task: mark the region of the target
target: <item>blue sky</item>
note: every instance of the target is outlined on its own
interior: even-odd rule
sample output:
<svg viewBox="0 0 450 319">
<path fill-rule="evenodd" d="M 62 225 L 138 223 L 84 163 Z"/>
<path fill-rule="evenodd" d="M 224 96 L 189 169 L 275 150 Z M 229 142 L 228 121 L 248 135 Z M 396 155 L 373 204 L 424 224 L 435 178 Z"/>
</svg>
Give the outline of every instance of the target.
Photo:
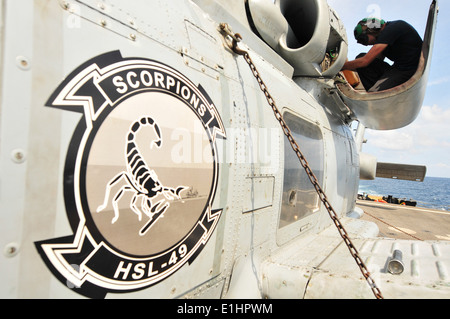
<svg viewBox="0 0 450 319">
<path fill-rule="evenodd" d="M 440 8 L 428 85 L 421 112 L 415 122 L 402 129 L 387 131 L 366 130 L 366 137 L 368 141 L 363 147 L 363 152 L 369 153 L 377 157 L 378 161 L 422 165 L 427 165 L 427 176 L 450 178 L 450 40 L 447 33 L 450 22 L 450 0 L 439 0 Z M 431 0 L 417 0 L 413 1 L 399 0 L 328 0 L 328 4 L 337 12 L 346 27 L 349 40 L 349 59 L 353 59 L 359 52 L 367 52 L 368 48 L 357 44 L 353 36 L 353 28 L 360 19 L 369 16 L 378 16 L 387 21 L 392 20 L 405 20 L 415 27 L 422 37 L 424 33 Z"/>
</svg>

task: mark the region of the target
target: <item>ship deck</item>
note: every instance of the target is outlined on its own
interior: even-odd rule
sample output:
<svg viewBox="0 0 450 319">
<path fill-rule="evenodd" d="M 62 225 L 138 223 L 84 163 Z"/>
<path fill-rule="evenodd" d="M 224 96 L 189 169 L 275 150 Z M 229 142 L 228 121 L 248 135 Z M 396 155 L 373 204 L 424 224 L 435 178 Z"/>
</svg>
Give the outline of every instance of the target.
<svg viewBox="0 0 450 319">
<path fill-rule="evenodd" d="M 414 240 L 443 240 L 450 241 L 450 212 L 425 208 L 384 203 L 365 200 L 357 200 L 356 205 L 366 213 L 360 219 L 373 222 L 377 224 L 380 231 L 379 236 L 389 238 Z"/>
</svg>

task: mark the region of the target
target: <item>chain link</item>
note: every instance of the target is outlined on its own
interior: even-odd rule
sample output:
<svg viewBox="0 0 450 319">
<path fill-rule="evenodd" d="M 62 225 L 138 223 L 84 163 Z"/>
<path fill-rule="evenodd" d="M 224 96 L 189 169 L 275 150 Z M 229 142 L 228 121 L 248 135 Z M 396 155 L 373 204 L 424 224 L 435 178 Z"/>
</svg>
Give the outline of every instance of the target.
<svg viewBox="0 0 450 319">
<path fill-rule="evenodd" d="M 363 276 L 369 285 L 374 295 L 378 299 L 383 299 L 382 293 L 371 276 L 371 275 L 356 249 L 343 225 L 340 221 L 337 214 L 327 198 L 309 164 L 302 153 L 298 144 L 294 138 L 275 102 L 268 90 L 248 52 L 238 48 L 237 44 L 242 38 L 238 33 L 233 34 L 227 24 L 222 23 L 219 28 L 227 35 L 231 37 L 232 41 L 230 47 L 237 55 L 242 55 L 248 64 L 260 87 L 273 111 L 276 118 L 279 122 L 285 135 L 288 139 L 292 148 L 296 154 L 299 160 L 301 165 L 305 170 L 321 201 L 324 205 L 332 220 L 336 226 L 338 231 L 348 248 L 352 256 L 355 260 L 360 269 Z"/>
</svg>

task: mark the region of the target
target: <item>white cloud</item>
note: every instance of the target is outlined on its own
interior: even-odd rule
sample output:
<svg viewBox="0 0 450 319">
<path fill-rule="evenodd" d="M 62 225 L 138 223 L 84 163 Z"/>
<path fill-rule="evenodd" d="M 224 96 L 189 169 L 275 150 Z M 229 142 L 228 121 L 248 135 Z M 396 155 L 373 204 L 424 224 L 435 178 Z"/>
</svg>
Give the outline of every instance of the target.
<svg viewBox="0 0 450 319">
<path fill-rule="evenodd" d="M 450 118 L 450 109 L 444 109 L 436 105 L 431 106 L 423 106 L 421 112 L 415 122 L 404 128 L 396 130 L 386 131 L 378 131 L 368 130 L 366 136 L 368 140 L 368 145 L 376 147 L 382 150 L 401 151 L 407 151 L 415 153 L 429 152 L 430 148 L 438 147 L 440 151 L 444 148 L 449 148 L 450 142 L 450 132 L 449 128 Z"/>
<path fill-rule="evenodd" d="M 450 177 L 450 109 L 443 108 L 437 105 L 431 106 L 423 106 L 421 112 L 415 122 L 404 128 L 396 130 L 384 131 L 366 130 L 366 137 L 368 141 L 363 147 L 363 151 L 375 155 L 379 161 L 412 164 L 426 165 L 428 169 L 427 176 L 437 176 Z"/>
<path fill-rule="evenodd" d="M 432 81 L 429 81 L 427 85 L 428 85 L 428 87 L 434 86 L 449 82 L 450 81 L 450 77 L 444 76 L 446 77 L 442 77 Z"/>
<path fill-rule="evenodd" d="M 384 150 L 403 151 L 410 150 L 413 145 L 413 136 L 409 133 L 395 130 L 389 131 L 372 131 L 368 130 L 367 138 L 370 145 Z"/>
<path fill-rule="evenodd" d="M 450 165 L 440 162 L 438 163 L 433 163 L 429 165 L 427 165 L 427 176 L 440 177 L 445 177 L 450 178 Z"/>
<path fill-rule="evenodd" d="M 421 112 L 419 119 L 420 120 L 426 125 L 429 125 L 434 124 L 432 125 L 441 124 L 445 124 L 445 128 L 447 127 L 450 122 L 450 109 L 444 109 L 436 105 L 432 105 L 434 106 L 423 106 Z"/>
</svg>

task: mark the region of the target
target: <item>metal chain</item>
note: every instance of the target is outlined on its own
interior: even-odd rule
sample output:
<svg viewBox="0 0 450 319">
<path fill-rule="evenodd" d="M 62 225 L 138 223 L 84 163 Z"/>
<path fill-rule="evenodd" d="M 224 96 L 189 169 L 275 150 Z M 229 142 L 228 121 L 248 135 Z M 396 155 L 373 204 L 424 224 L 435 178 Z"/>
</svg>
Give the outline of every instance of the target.
<svg viewBox="0 0 450 319">
<path fill-rule="evenodd" d="M 283 130 L 299 160 L 301 165 L 306 172 L 320 199 L 324 205 L 337 228 L 341 236 L 360 269 L 362 274 L 369 285 L 374 295 L 378 299 L 383 299 L 382 293 L 376 284 L 354 245 L 351 241 L 348 234 L 343 225 L 340 221 L 337 214 L 328 200 L 317 179 L 300 149 L 283 117 L 260 75 L 248 52 L 238 48 L 237 44 L 242 38 L 238 33 L 233 34 L 227 24 L 222 23 L 219 28 L 227 35 L 231 37 L 232 41 L 230 47 L 237 55 L 242 55 L 248 64 L 260 87 L 273 111 L 276 118 L 279 122 Z"/>
</svg>

